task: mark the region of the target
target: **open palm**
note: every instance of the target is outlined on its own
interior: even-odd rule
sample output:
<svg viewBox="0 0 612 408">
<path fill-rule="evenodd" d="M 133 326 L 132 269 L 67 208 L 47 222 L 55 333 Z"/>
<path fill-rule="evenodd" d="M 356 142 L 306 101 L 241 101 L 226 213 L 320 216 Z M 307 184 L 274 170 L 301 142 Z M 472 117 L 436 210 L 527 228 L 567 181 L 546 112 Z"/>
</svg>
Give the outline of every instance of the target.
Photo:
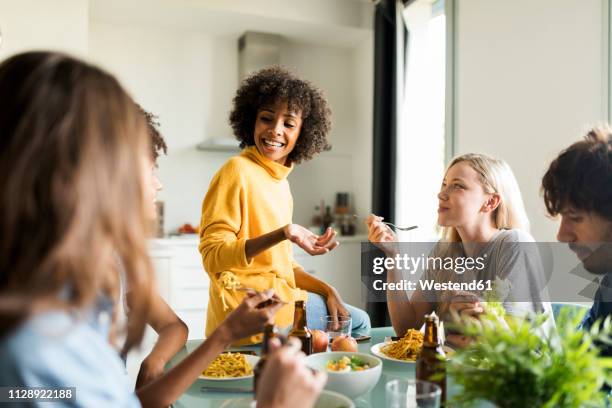
<svg viewBox="0 0 612 408">
<path fill-rule="evenodd" d="M 287 239 L 299 246 L 311 255 L 322 255 L 332 250 L 338 246 L 338 242 L 335 239 L 336 233 L 332 228 L 328 228 L 323 235 L 318 235 L 298 224 L 290 224 L 285 227 L 284 233 Z"/>
</svg>

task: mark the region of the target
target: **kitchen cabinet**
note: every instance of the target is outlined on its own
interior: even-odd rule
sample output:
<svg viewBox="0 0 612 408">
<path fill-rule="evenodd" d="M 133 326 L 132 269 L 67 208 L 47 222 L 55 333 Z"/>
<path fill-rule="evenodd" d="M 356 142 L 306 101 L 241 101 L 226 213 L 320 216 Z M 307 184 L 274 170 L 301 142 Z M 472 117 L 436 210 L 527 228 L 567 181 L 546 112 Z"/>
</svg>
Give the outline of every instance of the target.
<svg viewBox="0 0 612 408">
<path fill-rule="evenodd" d="M 152 240 L 150 244 L 150 255 L 156 270 L 156 275 L 158 279 L 158 289 L 162 295 L 167 294 L 165 298 L 169 305 L 189 327 L 189 339 L 196 339 L 204 337 L 205 319 L 208 302 L 210 281 L 202 265 L 201 257 L 198 251 L 199 238 L 194 236 L 176 238 Z"/>
</svg>

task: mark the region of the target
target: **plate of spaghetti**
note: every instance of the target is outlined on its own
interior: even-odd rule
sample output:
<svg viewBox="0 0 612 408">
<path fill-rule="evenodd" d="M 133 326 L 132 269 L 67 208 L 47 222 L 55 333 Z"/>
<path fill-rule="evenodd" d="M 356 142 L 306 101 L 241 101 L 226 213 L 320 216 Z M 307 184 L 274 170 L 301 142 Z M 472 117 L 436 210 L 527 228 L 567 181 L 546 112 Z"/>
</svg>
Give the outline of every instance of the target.
<svg viewBox="0 0 612 408">
<path fill-rule="evenodd" d="M 216 357 L 213 361 L 202 373 L 199 378 L 204 380 L 221 381 L 227 381 L 248 379 L 253 377 L 253 369 L 257 363 L 260 357 L 253 355 L 238 353 L 229 353 L 223 353 Z"/>
<path fill-rule="evenodd" d="M 423 333 L 418 330 L 408 329 L 405 335 L 401 338 L 395 341 L 379 343 L 371 347 L 371 353 L 383 359 L 405 363 L 415 363 L 416 358 L 422 347 L 423 341 Z"/>
</svg>

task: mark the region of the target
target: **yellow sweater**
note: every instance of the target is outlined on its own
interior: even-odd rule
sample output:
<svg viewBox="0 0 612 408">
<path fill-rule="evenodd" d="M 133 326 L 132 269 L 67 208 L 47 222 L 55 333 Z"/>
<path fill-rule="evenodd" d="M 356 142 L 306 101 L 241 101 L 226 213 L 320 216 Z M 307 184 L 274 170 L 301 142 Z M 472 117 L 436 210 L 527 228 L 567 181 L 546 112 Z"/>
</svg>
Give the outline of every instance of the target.
<svg viewBox="0 0 612 408">
<path fill-rule="evenodd" d="M 253 146 L 244 150 L 241 155 L 231 158 L 217 173 L 212 180 L 202 206 L 199 250 L 202 256 L 204 266 L 211 280 L 207 315 L 206 334 L 207 337 L 244 298 L 244 292 L 224 289 L 219 281 L 220 274 L 225 271 L 233 272 L 239 279 L 241 286 L 261 291 L 272 288 L 287 305 L 280 309 L 276 316 L 276 324 L 281 327 L 289 326 L 293 322 L 294 300 L 306 300 L 308 294 L 296 287 L 293 268 L 299 266 L 293 260 L 291 242 L 286 240 L 259 254 L 248 262 L 245 253 L 246 240 L 260 236 L 292 223 L 293 202 L 287 177 L 294 166 L 288 167 L 267 159 Z M 238 344 L 249 344 L 261 341 L 261 335 L 241 340 Z M 221 295 L 222 291 L 228 308 L 224 307 Z"/>
</svg>

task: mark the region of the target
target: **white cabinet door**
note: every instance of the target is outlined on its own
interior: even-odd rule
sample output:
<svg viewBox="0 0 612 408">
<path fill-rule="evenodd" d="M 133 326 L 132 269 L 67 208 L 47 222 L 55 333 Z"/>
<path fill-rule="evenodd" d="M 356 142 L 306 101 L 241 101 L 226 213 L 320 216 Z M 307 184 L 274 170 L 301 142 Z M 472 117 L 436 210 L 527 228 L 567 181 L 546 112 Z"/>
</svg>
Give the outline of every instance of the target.
<svg viewBox="0 0 612 408">
<path fill-rule="evenodd" d="M 200 339 L 204 337 L 206 317 L 206 312 L 208 304 L 210 280 L 203 266 L 201 256 L 198 250 L 199 241 L 196 237 L 192 239 L 184 239 L 168 240 L 172 243 L 173 251 L 170 280 L 171 286 L 171 306 L 176 313 L 187 325 L 189 329 L 189 339 Z"/>
</svg>

